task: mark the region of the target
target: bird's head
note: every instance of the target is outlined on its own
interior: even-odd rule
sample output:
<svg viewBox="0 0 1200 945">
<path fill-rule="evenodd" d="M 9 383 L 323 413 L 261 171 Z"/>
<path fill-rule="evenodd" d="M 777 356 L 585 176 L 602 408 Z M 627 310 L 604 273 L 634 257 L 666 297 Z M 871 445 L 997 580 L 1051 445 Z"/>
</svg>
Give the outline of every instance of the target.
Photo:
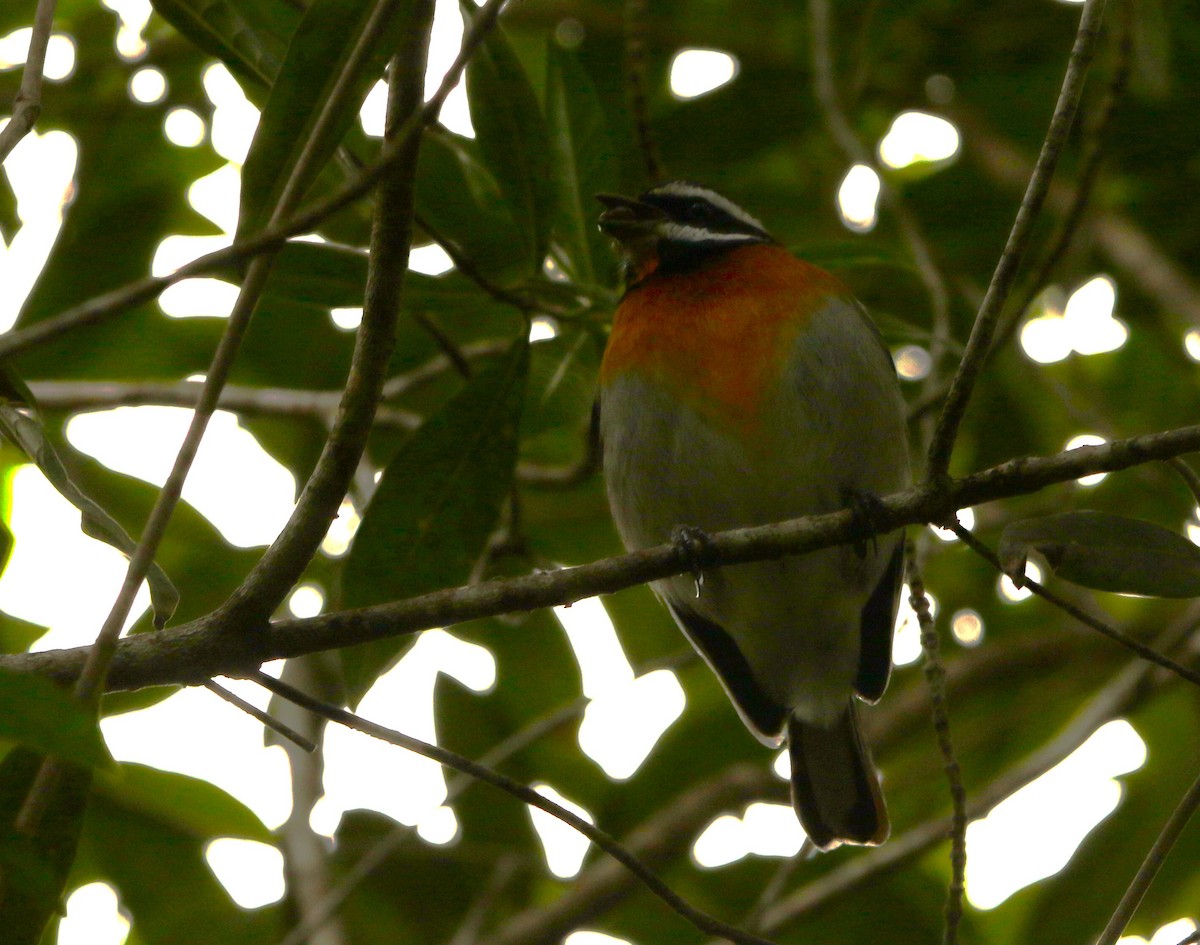
<svg viewBox="0 0 1200 945">
<path fill-rule="evenodd" d="M 621 254 L 627 284 L 632 286 L 656 271 L 680 270 L 697 265 L 713 255 L 739 246 L 775 242 L 759 221 L 727 198 L 706 187 L 686 181 L 672 181 L 657 186 L 634 198 L 612 195 L 596 195 L 605 208 L 598 219 L 601 230 L 614 239 Z"/>
</svg>

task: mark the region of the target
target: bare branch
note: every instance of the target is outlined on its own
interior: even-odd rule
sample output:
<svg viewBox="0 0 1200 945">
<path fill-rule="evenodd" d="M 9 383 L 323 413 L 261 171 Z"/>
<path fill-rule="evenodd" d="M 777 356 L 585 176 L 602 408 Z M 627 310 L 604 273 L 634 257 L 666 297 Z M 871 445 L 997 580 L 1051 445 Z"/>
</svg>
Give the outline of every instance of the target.
<svg viewBox="0 0 1200 945">
<path fill-rule="evenodd" d="M 646 44 L 646 0 L 624 0 L 625 75 L 628 100 L 635 125 L 638 143 L 647 179 L 653 186 L 662 180 L 662 167 L 649 116 L 647 83 Z"/>
<path fill-rule="evenodd" d="M 696 561 L 681 559 L 677 546 L 666 544 L 580 566 L 438 591 L 408 600 L 310 618 L 256 623 L 234 622 L 220 612 L 157 634 L 142 634 L 120 641 L 110 680 L 110 689 L 127 689 L 163 683 L 196 683 L 217 675 L 245 675 L 267 660 L 295 656 L 449 625 L 483 617 L 569 603 L 676 574 L 690 572 Z M 929 483 L 880 499 L 879 521 L 882 531 L 916 523 L 941 522 L 960 508 L 1027 493 L 1097 472 L 1111 472 L 1200 450 L 1200 425 L 1066 451 L 1049 457 L 1016 459 L 962 479 L 934 485 Z M 859 519 L 846 510 L 774 524 L 711 534 L 698 563 L 707 568 L 804 552 L 871 537 Z M 16 671 L 35 672 L 64 681 L 78 676 L 83 650 L 75 649 L 1 656 L 0 667 Z"/>
<path fill-rule="evenodd" d="M 727 924 L 694 907 L 675 892 L 625 847 L 605 832 L 563 807 L 547 799 L 529 787 L 454 752 L 366 720 L 344 709 L 308 697 L 303 693 L 265 677 L 259 680 L 290 700 L 329 720 L 416 753 L 492 786 L 531 806 L 541 809 L 577 830 L 630 872 L 650 891 L 686 920 L 706 934 L 721 936 L 738 945 L 772 945 L 769 941 Z"/>
<path fill-rule="evenodd" d="M 52 29 L 56 0 L 38 0 L 29 46 L 20 86 L 14 100 L 12 117 L 0 132 L 0 164 L 4 161 L 16 146 L 33 128 L 41 114 L 41 92 L 46 53 Z"/>
<path fill-rule="evenodd" d="M 936 480 L 946 476 L 959 427 L 988 353 L 997 324 L 1023 258 L 1059 159 L 1074 121 L 1102 19 L 1106 0 L 1086 0 L 1057 104 L 1037 161 L 1005 247 L 977 315 L 967 347 L 943 407 L 929 452 L 927 475 Z"/>
<path fill-rule="evenodd" d="M 250 716 L 272 731 L 293 744 L 297 748 L 306 753 L 313 753 L 318 748 L 314 742 L 280 721 L 210 679 L 203 686 L 224 701 Z"/>
<path fill-rule="evenodd" d="M 946 673 L 940 653 L 940 643 L 925 589 L 923 575 L 915 556 L 910 553 L 908 557 L 910 604 L 917 616 L 921 632 L 921 644 L 925 662 L 925 676 L 930 696 L 932 721 L 952 800 L 951 837 L 951 880 L 948 887 L 943 932 L 943 945 L 956 945 L 963 912 L 963 898 L 965 893 L 967 806 L 967 797 L 960 767 L 951 736 L 946 688 Z"/>
<path fill-rule="evenodd" d="M 1095 945 L 1116 945 L 1137 908 L 1182 832 L 1200 804 L 1200 777 L 1197 777 L 1188 790 L 1162 829 L 1121 900 L 1112 917 Z"/>
</svg>

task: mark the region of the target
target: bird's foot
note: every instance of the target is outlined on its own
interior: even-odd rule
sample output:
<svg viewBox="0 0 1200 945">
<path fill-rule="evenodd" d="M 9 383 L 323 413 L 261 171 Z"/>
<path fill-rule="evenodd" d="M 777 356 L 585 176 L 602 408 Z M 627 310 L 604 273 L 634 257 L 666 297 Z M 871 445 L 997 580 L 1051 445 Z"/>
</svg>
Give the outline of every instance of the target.
<svg viewBox="0 0 1200 945">
<path fill-rule="evenodd" d="M 869 533 L 869 538 L 860 538 L 854 542 L 853 548 L 860 559 L 866 557 L 868 549 L 874 554 L 878 554 L 878 533 L 882 530 L 887 518 L 887 511 L 880 497 L 875 493 L 847 486 L 842 488 L 842 499 L 845 506 L 851 513 L 856 529 Z"/>
<path fill-rule="evenodd" d="M 709 543 L 708 535 L 699 527 L 680 525 L 673 529 L 671 539 L 678 554 L 692 575 L 695 583 L 696 598 L 699 599 L 704 581 L 701 558 Z"/>
</svg>

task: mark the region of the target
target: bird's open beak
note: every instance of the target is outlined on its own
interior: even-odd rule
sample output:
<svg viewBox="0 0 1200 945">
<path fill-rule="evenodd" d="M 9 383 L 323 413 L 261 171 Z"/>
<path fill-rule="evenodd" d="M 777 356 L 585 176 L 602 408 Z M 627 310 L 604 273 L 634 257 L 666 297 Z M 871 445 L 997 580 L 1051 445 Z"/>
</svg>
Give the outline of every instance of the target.
<svg viewBox="0 0 1200 945">
<path fill-rule="evenodd" d="M 605 208 L 599 218 L 599 226 L 603 232 L 617 240 L 626 240 L 655 234 L 659 224 L 667 219 L 667 215 L 660 209 L 632 198 L 617 195 L 599 194 L 595 197 Z"/>
</svg>

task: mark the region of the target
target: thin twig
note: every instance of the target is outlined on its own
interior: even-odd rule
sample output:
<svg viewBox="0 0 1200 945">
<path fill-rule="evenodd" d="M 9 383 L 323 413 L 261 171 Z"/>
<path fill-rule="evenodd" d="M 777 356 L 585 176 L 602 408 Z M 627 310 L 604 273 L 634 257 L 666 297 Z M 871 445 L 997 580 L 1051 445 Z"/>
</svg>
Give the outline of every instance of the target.
<svg viewBox="0 0 1200 945">
<path fill-rule="evenodd" d="M 1113 915 L 1095 945 L 1116 945 L 1137 908 L 1193 814 L 1200 805 L 1200 775 L 1189 788 L 1162 829 L 1126 891 Z"/>
<path fill-rule="evenodd" d="M 110 689 L 125 689 L 167 683 L 194 683 L 219 675 L 245 675 L 263 662 L 451 625 L 478 618 L 565 604 L 689 571 L 695 562 L 681 560 L 676 545 L 666 544 L 574 567 L 446 589 L 402 601 L 309 618 L 280 620 L 251 627 L 217 613 L 159 634 L 135 635 L 120 642 Z M 916 523 L 941 522 L 957 509 L 1023 494 L 1099 472 L 1112 472 L 1200 449 L 1200 425 L 1061 452 L 1049 457 L 1016 459 L 965 478 L 935 485 L 927 482 L 879 500 L 878 527 L 885 530 Z M 768 559 L 871 538 L 868 529 L 847 510 L 767 525 L 711 534 L 701 553 L 700 565 L 708 567 Z M 0 656 L 0 667 L 70 682 L 79 674 L 83 648 Z"/>
<path fill-rule="evenodd" d="M 94 410 L 124 406 L 157 405 L 193 407 L 201 387 L 199 382 L 186 381 L 178 383 L 76 382 L 45 381 L 30 383 L 30 388 L 41 409 L 76 410 Z M 317 419 L 326 424 L 333 421 L 342 394 L 341 390 L 314 390 L 227 385 L 221 392 L 217 408 L 245 415 L 261 415 Z M 412 430 L 421 424 L 422 418 L 418 413 L 395 407 L 381 409 L 376 416 L 377 424 Z M 423 379 L 428 380 L 437 375 L 430 372 Z M 407 382 L 404 376 L 393 379 Z"/>
<path fill-rule="evenodd" d="M 1104 621 L 1085 611 L 1053 592 L 1032 578 L 1025 577 L 1021 582 L 1022 586 L 1084 624 L 1148 661 L 1168 670 L 1194 685 L 1200 686 L 1200 672 L 1195 671 L 1163 655 L 1153 648 L 1130 637 Z M 954 532 L 959 539 L 1003 574 L 1004 569 L 997 555 L 973 534 L 955 521 L 948 521 L 945 526 Z"/>
<path fill-rule="evenodd" d="M 223 700 L 249 715 L 271 730 L 294 744 L 307 753 L 315 752 L 317 747 L 314 742 L 237 695 L 210 679 L 202 685 Z"/>
<path fill-rule="evenodd" d="M 297 690 L 287 693 L 288 699 L 329 720 L 423 756 L 490 785 L 531 806 L 539 808 L 575 829 L 636 876 L 643 885 L 687 921 L 705 934 L 721 936 L 740 945 L 772 945 L 769 941 L 734 927 L 694 907 L 675 892 L 626 848 L 605 832 L 563 807 L 547 799 L 529 787 L 452 751 L 366 720 L 342 708 L 313 699 Z"/>
<path fill-rule="evenodd" d="M 994 354 L 1010 339 L 1035 298 L 1046 286 L 1058 265 L 1069 249 L 1080 227 L 1102 165 L 1110 127 L 1128 83 L 1132 58 L 1133 42 L 1133 0 L 1117 0 L 1120 30 L 1117 42 L 1117 61 L 1102 100 L 1097 117 L 1088 133 L 1078 176 L 1070 204 L 1060 222 L 1054 238 L 1032 275 L 1025 281 L 1026 289 L 1019 295 L 1020 301 L 1001 319 L 989 354 Z"/>
<path fill-rule="evenodd" d="M 420 128 L 439 114 L 422 103 L 424 66 L 433 14 L 433 0 L 422 0 L 409 11 L 410 25 L 390 71 L 384 151 L 403 141 L 402 159 L 389 166 L 379 185 L 372 228 L 363 319 L 358 332 L 353 358 L 335 425 L 284 529 L 219 612 L 235 623 L 256 626 L 265 623 L 311 561 L 338 510 L 360 464 L 395 343 L 395 329 L 408 262 L 412 233 L 412 213 Z M 473 25 L 493 24 L 504 0 L 495 0 L 481 9 Z M 468 44 L 476 48 L 485 34 L 472 30 L 464 40 L 456 66 L 464 69 Z M 453 67 L 443 79 L 439 94 L 458 80 Z"/>
<path fill-rule="evenodd" d="M 809 0 L 809 20 L 814 93 L 828 131 L 848 160 L 874 168 L 875 163 L 869 151 L 859 138 L 846 116 L 839 98 L 833 58 L 830 0 Z M 879 175 L 881 196 L 896 220 L 903 240 L 930 298 L 932 318 L 932 339 L 931 354 L 935 364 L 939 362 L 950 340 L 949 297 L 945 280 L 922 233 L 919 225 L 904 202 L 883 175 Z"/>
<path fill-rule="evenodd" d="M 647 179 L 652 185 L 662 181 L 662 168 L 659 154 L 649 116 L 647 71 L 646 14 L 646 0 L 624 0 L 625 74 L 628 99 Z"/>
<path fill-rule="evenodd" d="M 1200 508 L 1200 475 L 1184 460 L 1178 457 L 1174 457 L 1166 461 L 1180 476 L 1196 501 L 1197 508 Z"/>
<path fill-rule="evenodd" d="M 952 801 L 951 835 L 951 876 L 944 912 L 943 945 L 956 945 L 963 912 L 967 858 L 966 841 L 967 815 L 967 797 L 960 768 L 951 735 L 946 688 L 946 673 L 940 653 L 940 642 L 931 612 L 929 599 L 926 593 L 922 573 L 915 554 L 910 551 L 908 559 L 909 602 L 917 616 L 921 633 L 921 644 L 925 662 L 925 676 L 930 696 L 932 721 Z"/>
<path fill-rule="evenodd" d="M 57 0 L 38 0 L 29 46 L 20 86 L 14 99 L 11 118 L 0 132 L 0 163 L 4 162 L 15 147 L 33 128 L 41 114 L 41 93 L 46 54 L 51 33 Z"/>
<path fill-rule="evenodd" d="M 414 830 L 398 824 L 391 832 L 381 838 L 344 872 L 335 886 L 319 901 L 311 905 L 302 921 L 293 928 L 278 945 L 305 945 L 312 933 L 339 910 L 350 894 L 390 856 L 413 837 Z M 581 696 L 536 719 L 509 735 L 490 749 L 479 761 L 485 766 L 493 769 L 578 718 L 591 700 Z M 636 670 L 638 675 L 665 668 L 674 669 L 695 661 L 698 655 L 691 648 L 666 657 L 641 664 Z M 445 805 L 453 802 L 478 782 L 461 772 L 447 779 Z M 275 679 L 260 671 L 251 676 L 255 681 L 286 699 L 292 688 L 275 687 Z"/>
<path fill-rule="evenodd" d="M 1040 153 L 1005 246 L 976 318 L 966 349 L 943 407 L 929 452 L 927 475 L 935 481 L 946 476 L 958 430 L 989 350 L 997 324 L 1021 263 L 1076 115 L 1103 15 L 1106 0 L 1086 0 L 1057 104 Z"/>
</svg>

